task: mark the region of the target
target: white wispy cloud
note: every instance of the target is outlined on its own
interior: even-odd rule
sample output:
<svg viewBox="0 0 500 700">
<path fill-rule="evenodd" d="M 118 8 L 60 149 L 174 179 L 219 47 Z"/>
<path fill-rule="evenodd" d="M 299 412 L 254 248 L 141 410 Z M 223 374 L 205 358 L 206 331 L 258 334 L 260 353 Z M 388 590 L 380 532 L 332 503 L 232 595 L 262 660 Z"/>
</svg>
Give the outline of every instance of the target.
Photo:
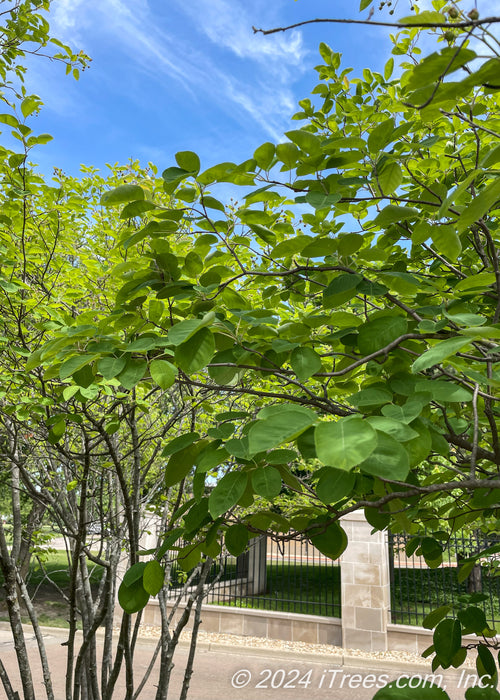
<svg viewBox="0 0 500 700">
<path fill-rule="evenodd" d="M 291 84 L 293 76 L 301 73 L 305 51 L 300 33 L 294 32 L 287 37 L 269 38 L 253 34 L 251 19 L 241 0 L 195 0 L 179 3 L 178 11 L 182 11 L 190 33 L 190 40 L 167 28 L 165 18 L 160 23 L 145 0 L 59 0 L 54 5 L 51 21 L 55 34 L 92 54 L 92 38 L 105 39 L 113 49 L 123 53 L 151 77 L 161 82 L 167 77 L 176 81 L 196 99 L 196 95 L 207 97 L 239 122 L 253 118 L 273 140 L 281 133 L 293 111 L 295 101 Z M 196 35 L 217 45 L 218 52 L 205 53 L 195 39 Z"/>
</svg>

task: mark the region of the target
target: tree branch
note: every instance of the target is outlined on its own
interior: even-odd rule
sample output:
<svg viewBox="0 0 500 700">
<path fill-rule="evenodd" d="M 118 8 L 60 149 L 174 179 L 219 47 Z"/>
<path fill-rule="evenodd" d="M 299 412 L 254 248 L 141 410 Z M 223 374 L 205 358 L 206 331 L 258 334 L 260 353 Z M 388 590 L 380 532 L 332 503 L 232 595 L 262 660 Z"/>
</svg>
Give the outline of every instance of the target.
<svg viewBox="0 0 500 700">
<path fill-rule="evenodd" d="M 471 20 L 460 22 L 444 22 L 440 23 L 432 22 L 423 22 L 419 23 L 411 22 L 402 23 L 396 22 L 383 22 L 367 20 L 363 20 L 336 18 L 320 18 L 303 21 L 284 27 L 279 27 L 266 30 L 254 27 L 252 27 L 254 33 L 261 33 L 264 35 L 268 35 L 280 32 L 284 32 L 292 29 L 311 24 L 318 23 L 350 24 L 370 26 L 378 26 L 401 29 L 406 28 L 430 28 L 463 29 L 467 28 L 472 29 L 476 27 L 488 24 L 492 24 L 500 22 L 500 17 L 493 16 L 478 20 Z"/>
</svg>

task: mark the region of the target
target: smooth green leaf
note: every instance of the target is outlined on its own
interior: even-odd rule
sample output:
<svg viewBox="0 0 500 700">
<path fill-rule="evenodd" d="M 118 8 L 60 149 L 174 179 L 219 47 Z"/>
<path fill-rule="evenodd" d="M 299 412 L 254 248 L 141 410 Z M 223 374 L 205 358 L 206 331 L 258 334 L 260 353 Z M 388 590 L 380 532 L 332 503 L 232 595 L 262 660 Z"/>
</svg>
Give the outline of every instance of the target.
<svg viewBox="0 0 500 700">
<path fill-rule="evenodd" d="M 269 142 L 266 142 L 256 149 L 253 156 L 257 163 L 258 167 L 267 170 L 273 162 L 275 155 L 275 145 Z"/>
<path fill-rule="evenodd" d="M 433 635 L 433 640 L 436 653 L 441 663 L 446 666 L 450 665 L 454 656 L 459 650 L 461 646 L 461 626 L 459 620 L 445 619 L 438 624 Z"/>
<path fill-rule="evenodd" d="M 318 459 L 324 464 L 339 469 L 348 470 L 359 464 L 369 456 L 377 446 L 377 434 L 374 428 L 359 417 L 339 419 L 335 422 L 322 422 L 315 428 L 315 444 Z"/>
<path fill-rule="evenodd" d="M 164 448 L 162 452 L 162 456 L 169 456 L 191 445 L 198 440 L 200 436 L 198 432 L 188 432 L 177 437 L 169 441 Z"/>
<path fill-rule="evenodd" d="M 163 568 L 157 560 L 152 560 L 147 563 L 144 569 L 143 576 L 143 586 L 145 591 L 152 596 L 156 596 L 161 590 L 163 588 L 165 576 L 165 572 Z"/>
<path fill-rule="evenodd" d="M 133 614 L 143 609 L 146 605 L 150 597 L 150 596 L 144 588 L 141 575 L 141 578 L 135 581 L 130 585 L 126 585 L 123 581 L 121 584 L 118 591 L 118 600 L 125 613 Z"/>
<path fill-rule="evenodd" d="M 244 494 L 247 484 L 247 473 L 232 471 L 223 476 L 211 493 L 209 497 L 209 509 L 210 513 L 214 519 L 224 514 L 235 505 Z"/>
<path fill-rule="evenodd" d="M 500 179 L 497 178 L 483 189 L 477 197 L 475 197 L 472 201 L 460 215 L 457 222 L 457 232 L 461 233 L 488 214 L 492 208 L 498 209 L 500 205 Z"/>
<path fill-rule="evenodd" d="M 355 274 L 341 274 L 333 279 L 323 293 L 323 307 L 327 309 L 337 307 L 354 297 L 357 293 L 357 288 L 362 280 L 362 276 Z"/>
<path fill-rule="evenodd" d="M 90 363 L 96 357 L 91 354 L 85 354 L 83 355 L 75 355 L 64 361 L 61 365 L 59 369 L 59 378 L 63 380 L 71 376 L 84 367 Z"/>
<path fill-rule="evenodd" d="M 454 226 L 448 225 L 436 225 L 431 227 L 430 232 L 436 251 L 453 261 L 457 260 L 462 250 L 462 244 Z"/>
<path fill-rule="evenodd" d="M 453 337 L 439 342 L 420 356 L 412 365 L 412 372 L 417 373 L 425 370 L 435 365 L 440 363 L 474 341 L 470 338 Z"/>
<path fill-rule="evenodd" d="M 175 354 L 175 359 L 180 368 L 188 374 L 199 371 L 205 367 L 212 358 L 215 351 L 215 343 L 214 336 L 208 328 L 203 328 L 198 331 L 187 341 L 176 347 Z"/>
<path fill-rule="evenodd" d="M 318 534 L 314 534 L 314 530 L 311 531 L 310 540 L 314 547 L 326 556 L 334 560 L 340 556 L 347 546 L 347 537 L 345 532 L 336 521 L 326 527 L 323 532 L 319 532 Z M 323 529 L 320 525 L 319 529 Z"/>
<path fill-rule="evenodd" d="M 359 468 L 363 471 L 372 475 L 385 479 L 403 480 L 407 477 L 410 466 L 408 454 L 404 447 L 396 440 L 386 433 L 380 432 L 377 435 L 377 445 L 368 458 L 363 461 L 359 464 Z"/>
<path fill-rule="evenodd" d="M 448 605 L 445 605 L 438 608 L 429 613 L 424 619 L 422 625 L 426 629 L 432 629 L 451 612 L 452 608 Z"/>
<path fill-rule="evenodd" d="M 315 414 L 310 411 L 305 412 L 298 407 L 292 406 L 281 406 L 279 411 L 271 415 L 259 413 L 259 419 L 251 427 L 248 434 L 249 446 L 250 455 L 256 454 L 259 452 L 275 448 L 282 444 L 293 440 L 316 422 L 317 418 Z"/>
<path fill-rule="evenodd" d="M 176 367 L 166 360 L 153 360 L 150 365 L 150 371 L 152 379 L 164 390 L 169 388 L 174 384 L 178 371 Z"/>
<path fill-rule="evenodd" d="M 272 500 L 278 496 L 282 488 L 282 484 L 280 472 L 276 468 L 269 466 L 257 469 L 252 475 L 252 485 L 255 493 L 269 500 Z"/>
<path fill-rule="evenodd" d="M 111 206 L 139 200 L 145 200 L 145 195 L 144 191 L 139 185 L 129 184 L 123 184 L 112 190 L 104 193 L 101 197 L 100 203 L 105 206 Z"/>
<path fill-rule="evenodd" d="M 372 321 L 369 321 L 359 328 L 358 339 L 358 348 L 363 355 L 368 355 L 377 351 L 385 347 L 406 333 L 408 325 L 407 320 L 401 316 L 383 316 Z"/>
<path fill-rule="evenodd" d="M 125 368 L 122 371 L 117 377 L 124 388 L 130 390 L 139 383 L 145 375 L 147 370 L 147 361 L 145 360 L 129 357 L 126 362 Z"/>
<path fill-rule="evenodd" d="M 182 151 L 175 154 L 175 159 L 180 169 L 181 169 L 195 175 L 199 173 L 200 167 L 200 161 L 199 156 L 195 153 L 191 151 Z"/>
<path fill-rule="evenodd" d="M 327 505 L 337 502 L 351 493 L 355 483 L 356 477 L 353 472 L 347 472 L 343 470 L 330 467 L 323 467 L 319 472 L 319 478 L 316 487 L 316 492 L 321 501 Z"/>
<path fill-rule="evenodd" d="M 247 529 L 243 524 L 238 523 L 231 526 L 226 530 L 224 538 L 225 544 L 230 554 L 234 556 L 239 556 L 246 550 L 249 539 L 249 533 Z"/>
<path fill-rule="evenodd" d="M 310 348 L 306 347 L 298 347 L 293 350 L 291 355 L 290 362 L 292 368 L 300 382 L 304 382 L 316 373 L 320 371 L 322 367 L 322 361 L 318 354 Z"/>
</svg>

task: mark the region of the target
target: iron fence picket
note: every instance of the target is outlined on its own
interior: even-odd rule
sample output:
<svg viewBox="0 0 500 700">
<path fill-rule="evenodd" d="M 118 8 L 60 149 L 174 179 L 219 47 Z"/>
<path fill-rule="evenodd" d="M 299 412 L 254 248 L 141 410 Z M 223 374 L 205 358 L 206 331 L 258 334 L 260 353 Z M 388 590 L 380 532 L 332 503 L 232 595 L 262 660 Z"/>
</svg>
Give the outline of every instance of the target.
<svg viewBox="0 0 500 700">
<path fill-rule="evenodd" d="M 391 619 L 393 623 L 420 625 L 430 610 L 445 605 L 450 605 L 456 609 L 460 605 L 459 596 L 474 592 L 474 588 L 480 587 L 487 599 L 473 604 L 483 608 L 488 622 L 492 626 L 500 622 L 500 571 L 494 559 L 488 558 L 478 563 L 478 567 L 464 582 L 459 582 L 457 577 L 460 560 L 478 552 L 491 545 L 500 543 L 500 536 L 486 535 L 476 532 L 451 535 L 444 550 L 444 561 L 440 567 L 432 569 L 428 567 L 422 557 L 406 556 L 405 547 L 410 537 L 404 534 L 388 533 L 391 591 Z"/>
</svg>

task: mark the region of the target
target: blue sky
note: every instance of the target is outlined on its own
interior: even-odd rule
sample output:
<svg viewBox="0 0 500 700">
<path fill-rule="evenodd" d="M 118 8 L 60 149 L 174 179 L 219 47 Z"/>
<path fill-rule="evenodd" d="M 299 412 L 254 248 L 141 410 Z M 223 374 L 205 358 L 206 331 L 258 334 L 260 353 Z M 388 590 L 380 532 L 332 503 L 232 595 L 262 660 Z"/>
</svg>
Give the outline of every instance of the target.
<svg viewBox="0 0 500 700">
<path fill-rule="evenodd" d="M 82 163 L 102 168 L 105 163 L 125 162 L 130 158 L 157 163 L 160 170 L 173 164 L 175 151 L 194 150 L 201 156 L 203 168 L 225 160 L 241 161 L 251 156 L 256 147 L 267 140 L 278 141 L 291 122 L 298 100 L 308 96 L 317 82 L 314 66 L 319 64 L 318 43 L 323 40 L 344 54 L 345 64 L 361 70 L 366 64 L 380 70 L 389 54 L 388 30 L 377 28 L 348 28 L 331 25 L 312 25 L 299 30 L 267 36 L 253 34 L 252 25 L 267 28 L 296 22 L 316 16 L 335 16 L 360 17 L 350 0 L 315 0 L 313 6 L 305 0 L 53 0 L 50 18 L 53 34 L 93 57 L 92 65 L 77 82 L 65 76 L 62 67 L 39 59 L 30 62 L 28 88 L 41 96 L 46 106 L 32 126 L 36 132 L 49 132 L 55 139 L 32 155 L 47 175 L 55 165 L 74 175 Z"/>
<path fill-rule="evenodd" d="M 174 152 L 193 149 L 201 156 L 203 168 L 225 160 L 239 162 L 251 156 L 256 147 L 265 141 L 280 141 L 300 98 L 308 97 L 317 82 L 314 66 L 319 64 L 318 42 L 325 41 L 344 55 L 344 64 L 360 71 L 366 65 L 380 71 L 390 54 L 389 30 L 376 27 L 349 27 L 334 25 L 310 25 L 299 30 L 267 36 L 253 34 L 252 25 L 264 28 L 286 25 L 315 17 L 359 17 L 357 0 L 295 0 L 53 0 L 50 18 L 53 34 L 93 57 L 92 65 L 77 82 L 65 76 L 62 67 L 39 59 L 30 62 L 28 89 L 40 95 L 46 105 L 32 126 L 37 133 L 49 132 L 55 139 L 31 155 L 47 176 L 55 165 L 75 175 L 81 163 L 103 168 L 105 163 L 125 162 L 130 158 L 157 163 L 160 171 L 174 163 Z M 401 0 L 396 16 L 409 12 L 406 0 Z"/>
</svg>

